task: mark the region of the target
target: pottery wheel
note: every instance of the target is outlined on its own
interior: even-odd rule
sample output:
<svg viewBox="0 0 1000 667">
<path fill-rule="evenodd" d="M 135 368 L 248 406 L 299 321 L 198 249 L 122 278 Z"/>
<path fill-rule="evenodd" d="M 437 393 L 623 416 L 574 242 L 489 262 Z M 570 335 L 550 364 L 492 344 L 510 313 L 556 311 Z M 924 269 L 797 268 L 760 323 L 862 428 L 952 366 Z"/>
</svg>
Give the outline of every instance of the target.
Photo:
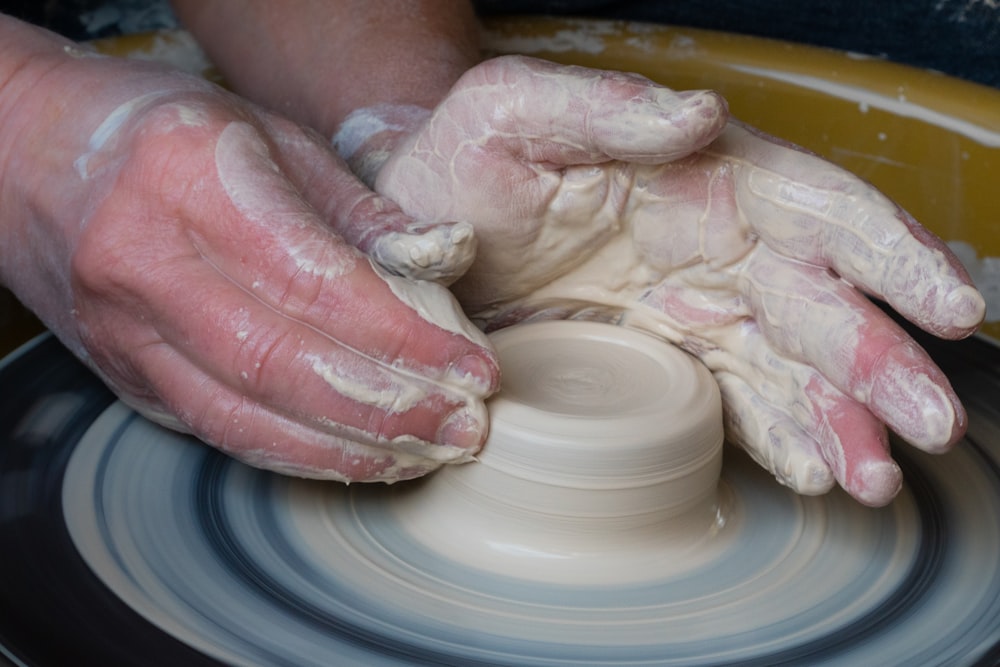
<svg viewBox="0 0 1000 667">
<path fill-rule="evenodd" d="M 776 484 L 738 452 L 727 448 L 722 476 L 736 519 L 721 531 L 724 547 L 680 574 L 611 585 L 551 584 L 485 571 L 436 551 L 406 530 L 396 512 L 401 494 L 418 493 L 419 482 L 386 488 L 301 481 L 256 471 L 145 421 L 121 405 L 52 338 L 43 336 L 11 356 L 0 367 L 0 652 L 18 664 L 68 664 L 86 657 L 101 664 L 288 664 L 441 665 L 994 664 L 1000 656 L 1000 417 L 996 405 L 1000 350 L 978 339 L 931 348 L 970 410 L 970 434 L 953 453 L 936 458 L 896 445 L 907 484 L 894 504 L 878 511 L 862 507 L 839 492 L 816 498 L 800 498 Z"/>
</svg>

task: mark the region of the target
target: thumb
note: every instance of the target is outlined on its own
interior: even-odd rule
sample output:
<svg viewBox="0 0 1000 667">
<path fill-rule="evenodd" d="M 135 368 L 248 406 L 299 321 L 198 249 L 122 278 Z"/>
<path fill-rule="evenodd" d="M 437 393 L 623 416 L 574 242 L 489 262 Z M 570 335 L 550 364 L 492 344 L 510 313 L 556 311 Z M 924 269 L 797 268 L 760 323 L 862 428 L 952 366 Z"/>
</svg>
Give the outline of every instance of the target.
<svg viewBox="0 0 1000 667">
<path fill-rule="evenodd" d="M 397 204 L 373 191 L 352 172 L 344 161 L 316 136 L 280 119 L 270 119 L 276 150 L 275 158 L 296 190 L 344 241 L 360 250 L 391 273 L 418 280 L 434 281 L 444 285 L 451 284 L 468 270 L 475 257 L 477 244 L 471 225 L 456 221 L 421 222 L 404 213 Z"/>
<path fill-rule="evenodd" d="M 728 109 L 724 98 L 711 91 L 673 91 L 639 75 L 563 65 L 524 56 L 504 56 L 486 62 L 470 71 L 458 84 L 448 104 L 461 105 L 480 112 L 477 118 L 505 136 L 512 151 L 532 161 L 556 164 L 600 163 L 611 159 L 638 163 L 657 164 L 679 159 L 710 144 L 724 128 L 728 119 Z M 458 117 L 460 110 L 454 109 L 451 114 Z M 492 110 L 487 119 L 482 112 Z"/>
</svg>

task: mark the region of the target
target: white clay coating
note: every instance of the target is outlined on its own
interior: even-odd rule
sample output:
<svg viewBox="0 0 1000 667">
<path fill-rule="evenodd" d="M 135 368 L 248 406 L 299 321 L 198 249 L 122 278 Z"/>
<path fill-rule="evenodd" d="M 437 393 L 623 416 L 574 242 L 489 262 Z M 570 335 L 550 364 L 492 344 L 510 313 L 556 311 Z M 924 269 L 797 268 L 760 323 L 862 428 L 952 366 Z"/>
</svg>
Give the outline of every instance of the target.
<svg viewBox="0 0 1000 667">
<path fill-rule="evenodd" d="M 319 247 L 308 234 L 303 234 L 304 242 L 298 246 L 294 241 L 296 230 L 308 228 L 312 221 L 307 212 L 300 213 L 298 219 L 288 211 L 279 209 L 274 197 L 271 182 L 278 168 L 271 156 L 268 148 L 255 129 L 247 123 L 232 122 L 223 129 L 216 144 L 215 157 L 218 178 L 234 207 L 251 222 L 264 226 L 280 219 L 286 228 L 281 230 L 288 238 L 288 252 L 299 270 L 306 274 L 332 280 L 349 273 L 355 266 L 355 258 L 347 253 L 331 254 L 326 247 Z"/>
<path fill-rule="evenodd" d="M 386 149 L 368 147 L 369 142 L 375 137 L 383 133 L 403 133 L 416 126 L 430 115 L 430 110 L 414 105 L 379 104 L 372 107 L 360 108 L 353 111 L 341 124 L 331 142 L 334 148 L 349 164 L 362 181 L 370 185 L 389 154 Z"/>
<path fill-rule="evenodd" d="M 684 561 L 700 562 L 723 523 L 719 487 L 723 439 L 720 393 L 709 371 L 691 356 L 647 334 L 607 324 L 575 321 L 550 321 L 515 326 L 492 334 L 503 372 L 502 390 L 488 401 L 492 429 L 477 464 L 448 466 L 411 492 L 401 493 L 395 508 L 399 522 L 416 539 L 431 548 L 499 575 L 570 583 L 616 583 L 684 567 Z"/>
<path fill-rule="evenodd" d="M 380 264 L 414 280 L 438 282 L 443 285 L 451 284 L 468 270 L 475 258 L 477 243 L 472 226 L 466 222 L 452 225 L 427 226 L 415 224 L 404 232 L 389 232 L 379 237 L 371 251 L 371 256 Z"/>
<path fill-rule="evenodd" d="M 87 146 L 87 152 L 79 156 L 74 162 L 74 167 L 82 181 L 90 178 L 89 163 L 93 156 L 103 150 L 108 143 L 119 131 L 124 124 L 133 117 L 136 111 L 152 100 L 163 97 L 168 93 L 164 91 L 156 91 L 138 96 L 116 107 L 92 133 Z"/>
</svg>

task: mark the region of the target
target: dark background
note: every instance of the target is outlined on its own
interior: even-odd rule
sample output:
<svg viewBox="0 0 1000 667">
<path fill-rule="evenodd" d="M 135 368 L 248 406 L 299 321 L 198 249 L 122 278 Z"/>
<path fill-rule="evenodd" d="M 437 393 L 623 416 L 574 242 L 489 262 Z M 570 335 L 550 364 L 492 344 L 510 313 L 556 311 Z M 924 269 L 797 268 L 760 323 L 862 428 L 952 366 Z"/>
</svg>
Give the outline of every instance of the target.
<svg viewBox="0 0 1000 667">
<path fill-rule="evenodd" d="M 647 21 L 734 32 L 853 51 L 942 72 L 994 87 L 1000 87 L 1000 0 L 828 0 L 821 2 L 776 0 L 477 0 L 475 4 L 482 14 L 512 13 L 566 15 Z M 79 40 L 161 28 L 177 27 L 167 0 L 0 0 L 0 10 Z"/>
</svg>

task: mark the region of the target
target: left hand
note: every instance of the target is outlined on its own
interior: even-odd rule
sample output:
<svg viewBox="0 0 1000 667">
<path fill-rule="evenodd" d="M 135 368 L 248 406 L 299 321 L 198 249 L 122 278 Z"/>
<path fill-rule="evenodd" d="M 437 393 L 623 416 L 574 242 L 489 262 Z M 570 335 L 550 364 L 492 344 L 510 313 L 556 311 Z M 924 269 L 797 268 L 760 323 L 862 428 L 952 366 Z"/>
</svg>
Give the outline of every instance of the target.
<svg viewBox="0 0 1000 667">
<path fill-rule="evenodd" d="M 414 221 L 363 185 L 319 136 L 200 79 L 139 61 L 89 56 L 60 38 L 0 16 L 0 44 L 17 72 L 0 94 L 0 279 L 127 404 L 158 423 L 191 434 L 251 465 L 301 476 L 350 481 L 392 481 L 420 476 L 445 463 L 471 460 L 486 438 L 487 414 L 483 399 L 498 387 L 498 367 L 485 335 L 466 321 L 452 295 L 439 285 L 406 281 L 378 269 L 339 230 L 405 228 Z"/>
<path fill-rule="evenodd" d="M 941 337 L 959 338 L 972 333 L 984 317 L 984 302 L 949 249 L 872 186 L 815 156 L 728 119 L 724 102 L 711 92 L 675 93 L 638 76 L 561 66 L 521 56 L 489 60 L 468 72 L 420 128 L 400 142 L 377 173 L 376 188 L 416 219 L 430 223 L 459 220 L 473 223 L 480 246 L 475 264 L 453 288 L 468 313 L 490 329 L 538 317 L 599 317 L 649 331 L 696 355 L 712 370 L 722 389 L 728 437 L 784 482 L 803 494 L 825 493 L 835 481 L 866 505 L 885 505 L 901 488 L 901 472 L 890 456 L 885 424 L 919 449 L 944 452 L 965 433 L 966 414 L 943 374 L 912 339 L 864 297 L 863 292 L 882 299 L 917 325 Z"/>
</svg>

